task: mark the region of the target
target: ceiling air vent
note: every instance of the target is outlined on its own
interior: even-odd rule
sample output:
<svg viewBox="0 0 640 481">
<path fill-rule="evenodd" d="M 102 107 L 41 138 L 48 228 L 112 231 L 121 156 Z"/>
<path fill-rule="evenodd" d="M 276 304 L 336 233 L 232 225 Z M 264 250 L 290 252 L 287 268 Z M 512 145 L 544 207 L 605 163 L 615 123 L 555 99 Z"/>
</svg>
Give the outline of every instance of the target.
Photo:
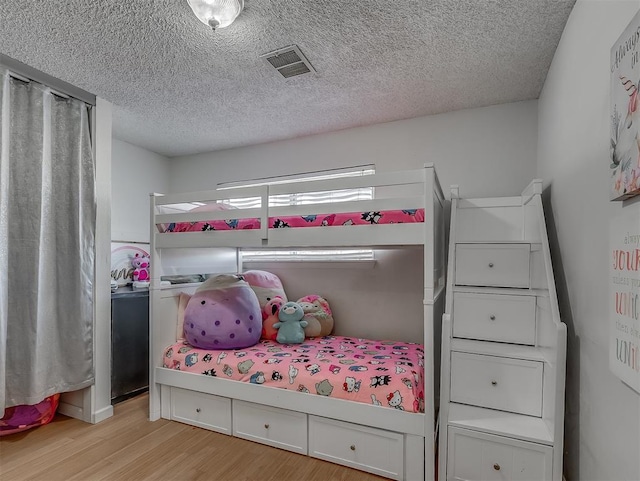
<svg viewBox="0 0 640 481">
<path fill-rule="evenodd" d="M 287 78 L 316 71 L 296 45 L 292 45 L 259 56 L 263 58 L 284 77 Z"/>
</svg>

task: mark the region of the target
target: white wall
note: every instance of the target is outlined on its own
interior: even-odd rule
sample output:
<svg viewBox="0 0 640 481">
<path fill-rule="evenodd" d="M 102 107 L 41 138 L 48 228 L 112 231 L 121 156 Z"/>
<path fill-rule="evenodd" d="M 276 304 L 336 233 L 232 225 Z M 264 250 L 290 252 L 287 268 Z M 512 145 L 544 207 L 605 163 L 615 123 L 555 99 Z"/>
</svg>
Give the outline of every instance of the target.
<svg viewBox="0 0 640 481">
<path fill-rule="evenodd" d="M 446 193 L 450 184 L 460 184 L 463 196 L 518 195 L 535 175 L 537 128 L 537 101 L 528 101 L 448 113 L 343 130 L 338 132 L 172 159 L 170 165 L 172 192 L 214 189 L 217 183 L 375 163 L 377 171 L 401 170 L 421 167 L 426 161 L 435 163 L 439 178 Z"/>
<path fill-rule="evenodd" d="M 640 223 L 640 202 L 612 202 L 608 201 L 610 49 L 640 6 L 640 1 L 578 0 L 567 24 L 539 101 L 538 176 L 550 181 L 545 194 L 551 205 L 548 222 L 556 225 L 549 229 L 563 320 L 567 323 L 569 332 L 565 437 L 565 471 L 569 480 L 640 480 L 640 396 L 624 385 L 611 373 L 608 366 L 609 224 L 611 219 L 623 212 L 635 212 Z"/>
<path fill-rule="evenodd" d="M 282 263 L 263 264 L 258 267 L 247 265 L 245 271 L 252 268 L 267 270 L 279 276 L 282 281 L 289 300 L 296 300 L 308 294 L 317 294 L 329 300 L 335 322 L 333 334 L 355 337 L 365 337 L 381 340 L 387 339 L 423 343 L 422 267 L 423 253 L 420 246 L 408 249 L 388 249 L 376 251 L 376 264 L 355 265 L 349 263 L 340 267 L 326 267 L 315 266 L 307 269 L 303 263 L 296 263 L 288 266 Z M 407 318 L 416 322 L 406 322 Z"/>
<path fill-rule="evenodd" d="M 172 159 L 170 163 L 170 187 L 172 192 L 214 189 L 218 183 L 313 171 L 365 164 L 375 164 L 377 171 L 419 168 L 426 162 L 434 162 L 445 193 L 451 183 L 461 184 L 462 193 L 467 196 L 518 195 L 535 175 L 537 128 L 537 101 L 528 101 L 412 119 L 345 130 L 333 133 Z M 280 276 L 290 297 L 296 299 L 306 294 L 320 294 L 328 299 L 335 313 L 337 334 L 419 342 L 423 340 L 422 325 L 422 252 L 414 249 L 409 251 L 385 250 L 376 253 L 378 261 L 374 267 L 347 269 L 312 268 L 308 270 L 298 266 L 272 266 L 268 269 Z M 413 323 L 404 322 L 405 318 L 416 319 Z"/>
<path fill-rule="evenodd" d="M 149 194 L 153 192 L 167 192 L 169 184 L 169 160 L 163 156 L 123 141 L 113 139 L 112 152 L 112 197 L 111 238 L 115 241 L 138 242 L 149 242 Z"/>
</svg>

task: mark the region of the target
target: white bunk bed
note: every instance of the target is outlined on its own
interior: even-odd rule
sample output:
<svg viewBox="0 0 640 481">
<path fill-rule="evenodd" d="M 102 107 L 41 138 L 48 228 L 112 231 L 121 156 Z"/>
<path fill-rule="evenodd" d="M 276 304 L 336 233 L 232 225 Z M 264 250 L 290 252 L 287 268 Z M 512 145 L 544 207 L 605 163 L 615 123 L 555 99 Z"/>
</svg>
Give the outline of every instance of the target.
<svg viewBox="0 0 640 481">
<path fill-rule="evenodd" d="M 440 348 L 440 323 L 444 309 L 445 246 L 444 209 L 445 201 L 432 163 L 421 169 L 377 174 L 367 176 L 235 189 L 151 196 L 150 369 L 150 421 L 162 418 L 175 420 L 342 464 L 390 478 L 404 480 L 435 479 L 435 437 Z M 178 300 L 181 292 L 193 293 L 198 284 L 165 284 L 160 276 L 176 273 L 174 266 L 183 266 L 179 273 L 243 272 L 238 248 L 347 247 L 354 246 L 383 247 L 424 246 L 424 295 L 415 301 L 423 303 L 423 318 L 405 321 L 423 323 L 424 341 L 424 412 L 412 413 L 389 408 L 179 371 L 163 367 L 163 351 L 177 340 Z M 374 186 L 376 199 L 331 204 L 331 212 L 374 212 L 398 209 L 424 209 L 424 222 L 371 225 L 269 229 L 269 218 L 327 212 L 327 204 L 281 207 L 269 207 L 269 195 L 349 189 Z M 237 230 L 172 233 L 160 232 L 157 226 L 175 223 L 235 219 L 239 218 L 260 218 L 259 228 Z M 210 212 L 158 213 L 166 206 L 184 203 L 204 203 L 246 197 L 261 197 L 261 208 Z"/>
</svg>

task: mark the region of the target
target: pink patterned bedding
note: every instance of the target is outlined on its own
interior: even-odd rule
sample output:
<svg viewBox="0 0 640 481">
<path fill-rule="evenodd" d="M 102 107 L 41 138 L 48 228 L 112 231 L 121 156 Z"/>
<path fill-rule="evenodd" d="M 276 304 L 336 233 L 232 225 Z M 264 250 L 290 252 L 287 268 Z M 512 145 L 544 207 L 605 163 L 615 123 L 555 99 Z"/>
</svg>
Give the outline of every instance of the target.
<svg viewBox="0 0 640 481">
<path fill-rule="evenodd" d="M 404 210 L 376 211 L 349 213 L 323 214 L 299 216 L 277 217 L 269 217 L 269 228 L 307 227 L 384 224 L 401 223 L 415 223 L 424 222 L 424 209 L 406 209 Z M 194 232 L 214 230 L 255 229 L 260 228 L 260 218 L 255 218 L 241 219 L 217 220 L 191 222 L 171 223 L 162 232 Z"/>
<path fill-rule="evenodd" d="M 378 341 L 336 336 L 327 336 L 320 338 L 308 339 L 302 344 L 286 345 L 264 339 L 250 349 L 210 351 L 195 348 L 181 341 L 169 347 L 164 351 L 163 366 L 167 368 L 247 382 L 388 407 L 411 412 L 424 412 L 423 373 L 423 345 L 391 341 Z"/>
</svg>

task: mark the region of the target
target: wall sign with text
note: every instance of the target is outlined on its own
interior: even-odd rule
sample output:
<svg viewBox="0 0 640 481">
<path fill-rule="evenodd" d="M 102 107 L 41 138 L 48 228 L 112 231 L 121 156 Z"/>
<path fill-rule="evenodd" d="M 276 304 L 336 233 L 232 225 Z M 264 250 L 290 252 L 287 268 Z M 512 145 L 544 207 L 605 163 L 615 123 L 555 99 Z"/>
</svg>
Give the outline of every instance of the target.
<svg viewBox="0 0 640 481">
<path fill-rule="evenodd" d="M 610 250 L 611 254 L 610 273 L 610 332 L 609 361 L 610 367 L 614 374 L 636 391 L 640 393 L 640 209 L 633 207 L 612 220 L 610 226 Z"/>
</svg>

